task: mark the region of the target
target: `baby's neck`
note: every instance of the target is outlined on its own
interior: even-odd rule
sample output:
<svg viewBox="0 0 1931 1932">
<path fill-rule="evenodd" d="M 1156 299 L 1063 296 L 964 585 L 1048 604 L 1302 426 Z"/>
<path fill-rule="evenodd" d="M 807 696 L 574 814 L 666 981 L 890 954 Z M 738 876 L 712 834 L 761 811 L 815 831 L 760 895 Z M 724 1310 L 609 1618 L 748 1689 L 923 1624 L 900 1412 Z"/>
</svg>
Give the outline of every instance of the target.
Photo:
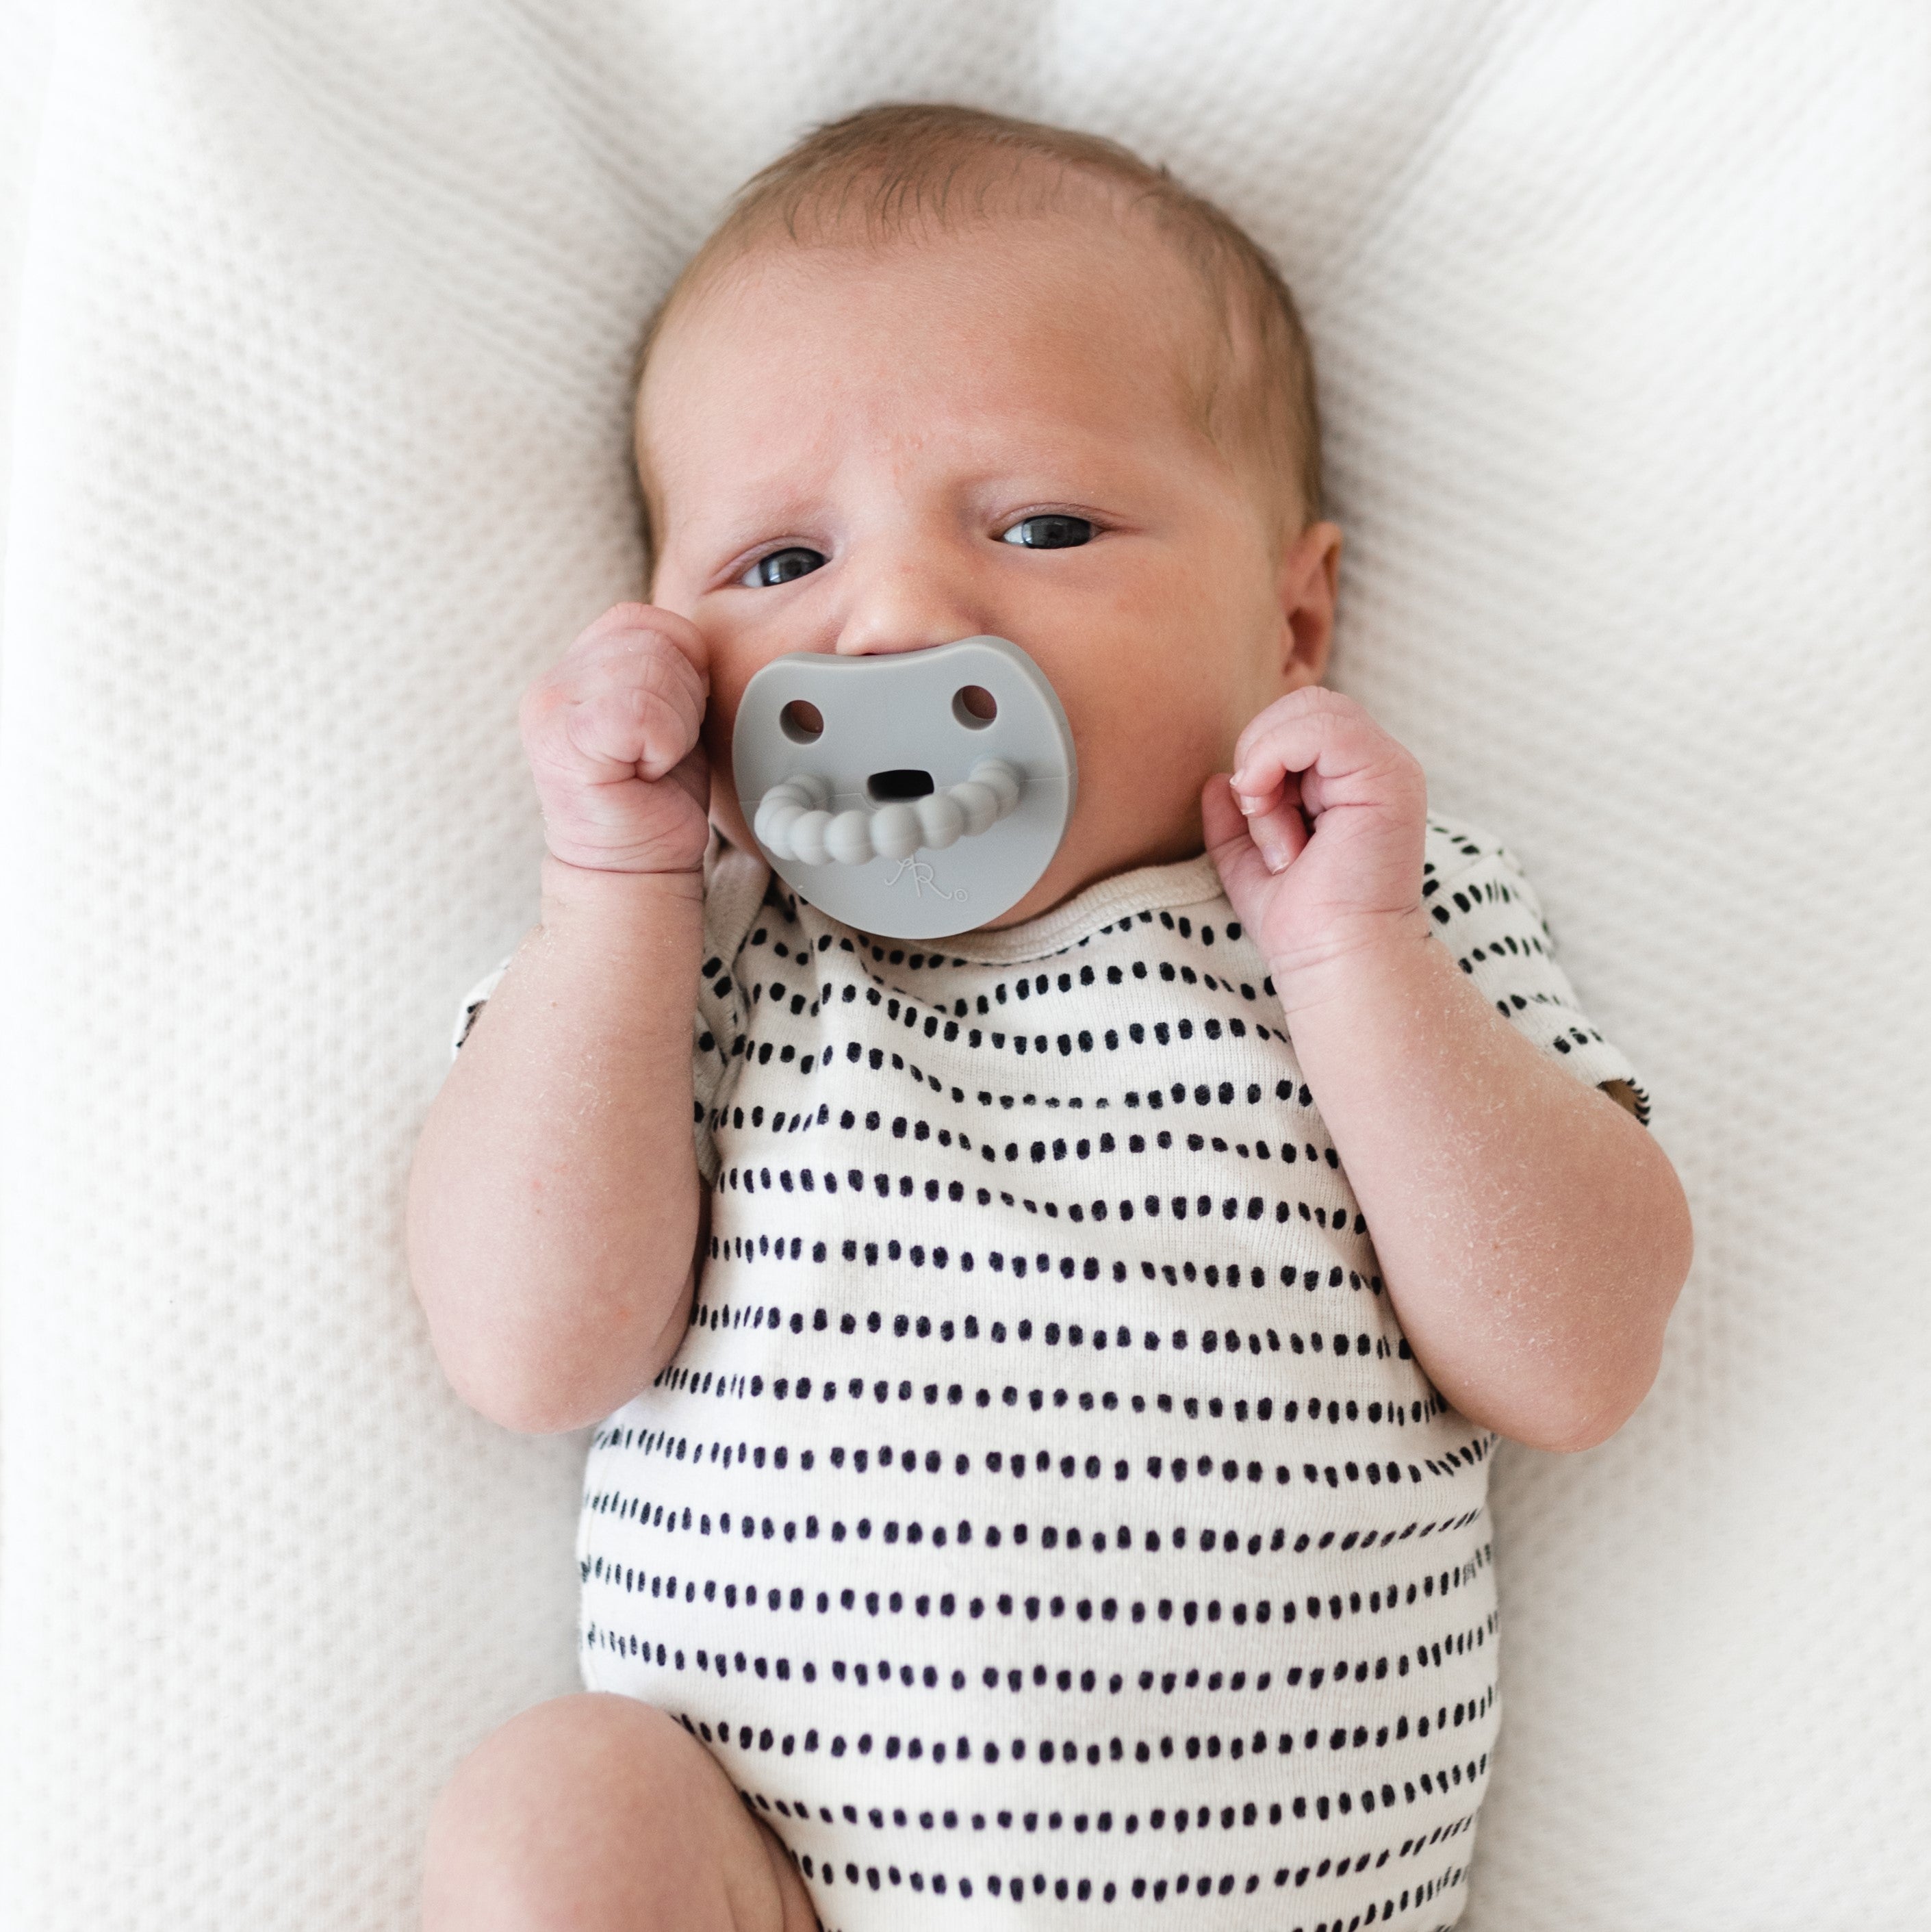
<svg viewBox="0 0 1931 1932">
<path fill-rule="evenodd" d="M 1088 856 L 1069 850 L 1074 842 L 1070 837 L 1033 888 L 1006 912 L 974 929 L 988 932 L 1000 931 L 1027 923 L 1051 912 L 1106 880 L 1147 867 L 1176 863 L 1201 856 L 1204 847 L 1198 818 L 1165 836 L 1129 847 L 1124 855 Z"/>
</svg>

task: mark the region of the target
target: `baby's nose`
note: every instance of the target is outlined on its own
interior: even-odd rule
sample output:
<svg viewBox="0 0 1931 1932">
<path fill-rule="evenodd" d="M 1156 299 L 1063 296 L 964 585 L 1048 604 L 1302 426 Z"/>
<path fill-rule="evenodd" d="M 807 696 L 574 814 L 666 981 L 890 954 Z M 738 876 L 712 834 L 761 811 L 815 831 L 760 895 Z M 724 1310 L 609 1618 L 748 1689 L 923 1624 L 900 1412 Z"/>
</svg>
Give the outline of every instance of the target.
<svg viewBox="0 0 1931 1932">
<path fill-rule="evenodd" d="M 928 648 L 986 631 L 985 616 L 967 586 L 938 564 L 894 562 L 856 574 L 835 649 L 840 656 L 879 655 Z"/>
</svg>

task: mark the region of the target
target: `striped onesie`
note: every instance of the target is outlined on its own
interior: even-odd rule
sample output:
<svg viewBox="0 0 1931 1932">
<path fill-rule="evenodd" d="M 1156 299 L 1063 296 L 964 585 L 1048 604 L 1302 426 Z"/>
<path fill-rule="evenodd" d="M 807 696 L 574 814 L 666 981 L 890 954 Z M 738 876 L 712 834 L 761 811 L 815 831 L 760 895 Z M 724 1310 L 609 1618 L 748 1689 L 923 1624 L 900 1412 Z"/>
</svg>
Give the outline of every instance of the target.
<svg viewBox="0 0 1931 1932">
<path fill-rule="evenodd" d="M 583 1682 L 659 1706 L 703 1742 L 791 1852 L 828 1932 L 1020 1923 L 1341 1931 L 1456 1922 L 1499 1717 L 1488 1462 L 1498 1438 L 1447 1406 L 1412 1354 L 1379 1276 L 1367 1229 L 1297 1064 L 1270 980 L 1205 857 L 1115 876 L 1027 926 L 919 946 L 869 938 L 795 899 L 757 859 L 712 842 L 695 1052 L 698 1160 L 710 1190 L 709 1232 L 688 1334 L 673 1364 L 592 1436 L 578 1543 Z M 1579 1010 L 1522 874 L 1495 841 L 1431 819 L 1424 891 L 1438 935 L 1510 1021 L 1588 1082 L 1636 1080 Z"/>
</svg>

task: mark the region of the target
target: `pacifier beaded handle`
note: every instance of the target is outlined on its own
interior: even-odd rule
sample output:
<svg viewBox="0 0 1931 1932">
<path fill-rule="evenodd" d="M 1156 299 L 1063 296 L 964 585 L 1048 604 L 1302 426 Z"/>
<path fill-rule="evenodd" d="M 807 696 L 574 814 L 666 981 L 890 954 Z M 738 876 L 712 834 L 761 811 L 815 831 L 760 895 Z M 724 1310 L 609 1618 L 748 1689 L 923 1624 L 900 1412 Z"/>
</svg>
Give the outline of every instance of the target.
<svg viewBox="0 0 1931 1932">
<path fill-rule="evenodd" d="M 892 801 L 869 808 L 849 808 L 835 815 L 830 812 L 831 788 L 823 779 L 807 775 L 790 778 L 764 794 L 753 824 L 757 838 L 772 858 L 790 858 L 812 866 L 831 862 L 861 866 L 877 856 L 904 861 L 919 849 L 945 850 L 963 838 L 977 836 L 1009 814 L 1020 801 L 1024 783 L 1021 773 L 1003 758 L 983 758 L 976 764 L 967 780 L 910 801 Z"/>
<path fill-rule="evenodd" d="M 1000 916 L 1033 890 L 1059 850 L 1077 795 L 1077 765 L 1071 729 L 1051 685 L 1033 659 L 1012 641 L 986 635 L 923 649 L 856 657 L 801 651 L 773 660 L 750 680 L 738 704 L 730 754 L 737 800 L 760 848 L 779 877 L 821 911 L 874 936 L 923 939 L 961 932 Z"/>
</svg>

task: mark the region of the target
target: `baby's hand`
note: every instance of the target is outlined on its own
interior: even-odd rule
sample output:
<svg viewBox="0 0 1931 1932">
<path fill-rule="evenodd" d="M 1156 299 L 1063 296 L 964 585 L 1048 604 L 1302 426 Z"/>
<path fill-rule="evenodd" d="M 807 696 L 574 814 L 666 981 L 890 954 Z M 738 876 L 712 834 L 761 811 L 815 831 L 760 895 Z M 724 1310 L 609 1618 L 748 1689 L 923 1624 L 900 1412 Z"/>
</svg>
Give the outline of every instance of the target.
<svg viewBox="0 0 1931 1932">
<path fill-rule="evenodd" d="M 559 860 L 590 869 L 637 873 L 699 872 L 708 838 L 709 766 L 699 737 L 708 697 L 706 648 L 700 633 L 685 617 L 643 604 L 613 606 L 583 632 L 558 664 L 527 691 L 520 708 L 521 731 L 541 802 L 549 850 Z"/>
<path fill-rule="evenodd" d="M 1427 929 L 1420 908 L 1427 790 L 1420 764 L 1351 699 L 1319 687 L 1307 687 L 1277 699 L 1249 724 L 1237 743 L 1233 776 L 1209 778 L 1201 796 L 1204 837 L 1233 908 L 1266 956 L 1285 1010 L 1321 997 L 1327 968 L 1365 948 L 1412 938 Z"/>
</svg>

